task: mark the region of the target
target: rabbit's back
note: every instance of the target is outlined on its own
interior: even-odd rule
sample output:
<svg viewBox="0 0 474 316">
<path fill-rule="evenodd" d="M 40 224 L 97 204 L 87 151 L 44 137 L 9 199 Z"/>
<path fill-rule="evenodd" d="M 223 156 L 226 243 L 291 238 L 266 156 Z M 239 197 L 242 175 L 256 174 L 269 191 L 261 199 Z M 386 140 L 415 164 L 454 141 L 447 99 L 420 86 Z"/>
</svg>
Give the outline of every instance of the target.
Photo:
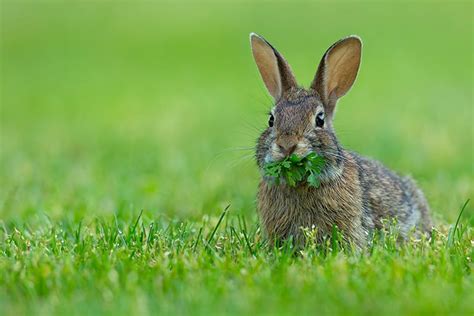
<svg viewBox="0 0 474 316">
<path fill-rule="evenodd" d="M 361 196 L 364 217 L 363 223 L 368 223 L 375 228 L 379 229 L 383 227 L 383 221 L 389 219 L 395 219 L 401 234 L 404 238 L 413 229 L 420 231 L 427 231 L 431 230 L 431 222 L 428 204 L 423 194 L 411 177 L 407 176 L 402 177 L 389 169 L 378 161 L 361 156 L 356 153 L 351 152 L 350 154 L 354 159 L 358 167 L 358 180 L 361 190 L 362 198 Z"/>
</svg>

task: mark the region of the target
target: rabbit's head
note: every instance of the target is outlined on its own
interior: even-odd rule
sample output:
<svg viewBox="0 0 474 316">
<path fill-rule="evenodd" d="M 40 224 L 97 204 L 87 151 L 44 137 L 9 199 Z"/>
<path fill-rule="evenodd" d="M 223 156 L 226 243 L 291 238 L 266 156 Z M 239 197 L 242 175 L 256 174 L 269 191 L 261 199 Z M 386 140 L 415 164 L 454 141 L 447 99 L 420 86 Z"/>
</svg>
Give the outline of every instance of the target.
<svg viewBox="0 0 474 316">
<path fill-rule="evenodd" d="M 306 156 L 309 152 L 314 152 L 325 158 L 326 164 L 321 176 L 323 181 L 339 173 L 344 163 L 344 158 L 333 129 L 332 121 L 337 100 L 348 92 L 355 80 L 359 67 L 361 55 L 361 40 L 356 36 L 350 36 L 339 41 L 332 45 L 323 56 L 313 81 L 309 89 L 299 87 L 289 65 L 280 53 L 261 36 L 251 33 L 250 38 L 253 55 L 264 83 L 267 89 L 274 99 L 275 103 L 269 115 L 268 128 L 263 132 L 258 141 L 256 157 L 260 169 L 267 163 L 280 160 L 294 153 L 300 156 Z"/>
</svg>

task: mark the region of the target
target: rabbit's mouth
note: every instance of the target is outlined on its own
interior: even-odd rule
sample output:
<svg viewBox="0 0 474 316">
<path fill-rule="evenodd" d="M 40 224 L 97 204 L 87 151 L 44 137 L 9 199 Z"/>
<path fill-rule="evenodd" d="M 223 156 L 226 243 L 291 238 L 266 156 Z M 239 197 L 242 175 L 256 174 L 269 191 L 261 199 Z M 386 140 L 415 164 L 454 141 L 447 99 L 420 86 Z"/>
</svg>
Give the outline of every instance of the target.
<svg viewBox="0 0 474 316">
<path fill-rule="evenodd" d="M 319 153 L 313 149 L 310 145 L 304 142 L 299 142 L 293 146 L 292 150 L 288 150 L 283 148 L 275 143 L 273 143 L 270 149 L 267 153 L 264 158 L 264 164 L 281 161 L 285 159 L 291 155 L 295 155 L 301 158 L 306 156 L 313 152 L 319 155 Z"/>
</svg>

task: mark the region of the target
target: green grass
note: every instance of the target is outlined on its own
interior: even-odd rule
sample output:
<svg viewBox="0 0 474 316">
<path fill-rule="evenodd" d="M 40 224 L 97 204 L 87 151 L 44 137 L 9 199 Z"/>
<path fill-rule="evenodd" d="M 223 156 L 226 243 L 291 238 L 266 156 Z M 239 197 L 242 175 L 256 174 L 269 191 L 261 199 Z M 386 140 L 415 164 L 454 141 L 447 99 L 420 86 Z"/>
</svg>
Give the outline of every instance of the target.
<svg viewBox="0 0 474 316">
<path fill-rule="evenodd" d="M 466 200 L 473 197 L 473 51 L 473 3 L 327 3 L 180 3 L 91 1 L 74 3 L 1 1 L 0 15 L 0 314 L 76 314 L 97 313 L 120 314 L 317 314 L 473 314 L 474 286 L 472 271 L 474 223 L 472 201 L 460 212 Z M 338 103 L 335 128 L 343 146 L 378 159 L 399 172 L 412 174 L 425 192 L 437 225 L 435 239 L 395 245 L 396 232 L 378 235 L 367 253 L 355 254 L 333 241 L 324 246 L 309 245 L 298 253 L 287 244 L 280 250 L 265 244 L 254 208 L 259 174 L 252 156 L 256 137 L 265 126 L 271 103 L 251 58 L 248 37 L 251 31 L 265 36 L 288 59 L 300 83 L 309 85 L 323 52 L 336 40 L 349 34 L 359 34 L 364 42 L 361 70 L 352 91 Z"/>
<path fill-rule="evenodd" d="M 140 215 L 127 222 L 117 218 L 110 220 L 98 219 L 77 224 L 68 221 L 50 222 L 46 217 L 34 224 L 41 224 L 41 228 L 33 230 L 29 225 L 12 225 L 3 232 L 1 270 L 2 295 L 0 300 L 11 314 L 52 314 L 121 313 L 204 314 L 288 314 L 293 313 L 358 314 L 362 313 L 419 314 L 472 314 L 474 293 L 472 265 L 474 230 L 461 224 L 451 235 L 449 243 L 446 232 L 436 230 L 432 240 L 413 240 L 403 245 L 397 244 L 395 231 L 377 234 L 367 252 L 358 254 L 332 240 L 322 245 L 309 244 L 303 250 L 294 250 L 289 243 L 278 249 L 265 244 L 256 225 L 246 222 L 245 218 L 224 213 L 230 212 L 227 208 L 218 220 L 206 217 L 193 223 L 162 219 L 150 220 Z M 11 304 L 20 298 L 25 299 L 29 304 Z"/>
</svg>

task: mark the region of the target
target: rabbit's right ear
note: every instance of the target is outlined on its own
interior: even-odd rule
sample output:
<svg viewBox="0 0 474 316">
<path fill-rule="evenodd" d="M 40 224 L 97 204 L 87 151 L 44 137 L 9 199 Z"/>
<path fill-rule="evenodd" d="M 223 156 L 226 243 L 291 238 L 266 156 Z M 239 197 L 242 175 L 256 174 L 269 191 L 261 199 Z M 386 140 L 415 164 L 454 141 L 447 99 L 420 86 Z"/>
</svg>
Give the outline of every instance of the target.
<svg viewBox="0 0 474 316">
<path fill-rule="evenodd" d="M 315 77 L 310 87 L 317 91 L 321 97 L 329 115 L 333 113 L 337 100 L 348 92 L 356 79 L 360 63 L 361 57 L 362 42 L 358 36 L 353 35 L 345 38 L 333 44 L 325 53 L 320 63 Z"/>
<path fill-rule="evenodd" d="M 275 49 L 262 37 L 254 33 L 250 33 L 250 40 L 254 58 L 262 78 L 268 91 L 277 102 L 290 88 L 298 86 L 292 72 L 288 64 L 281 54 Z"/>
</svg>

